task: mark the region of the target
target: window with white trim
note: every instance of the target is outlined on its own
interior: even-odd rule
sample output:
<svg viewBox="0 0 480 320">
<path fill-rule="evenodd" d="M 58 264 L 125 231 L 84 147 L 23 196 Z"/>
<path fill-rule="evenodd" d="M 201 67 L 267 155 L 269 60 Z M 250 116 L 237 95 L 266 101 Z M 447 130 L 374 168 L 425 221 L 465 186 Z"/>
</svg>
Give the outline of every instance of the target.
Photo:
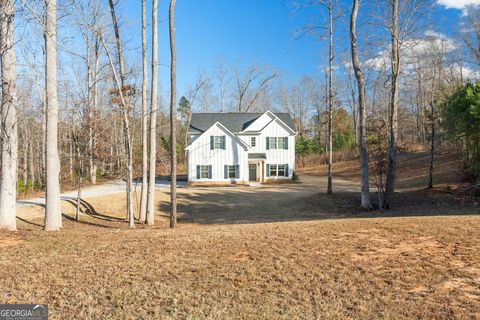
<svg viewBox="0 0 480 320">
<path fill-rule="evenodd" d="M 256 137 L 251 137 L 251 139 L 250 143 L 251 147 L 255 147 L 256 145 Z"/>
<path fill-rule="evenodd" d="M 238 166 L 233 165 L 229 165 L 228 168 L 228 178 L 236 178 L 236 167 Z"/>
<path fill-rule="evenodd" d="M 223 146 L 224 136 L 214 136 L 214 149 L 223 149 Z"/>
<path fill-rule="evenodd" d="M 271 165 L 273 164 L 270 164 L 270 176 L 277 176 L 277 165 L 275 164 Z"/>
<path fill-rule="evenodd" d="M 267 149 L 288 149 L 288 137 L 267 137 Z"/>
<path fill-rule="evenodd" d="M 209 166 L 207 165 L 200 165 L 200 178 L 203 179 L 208 179 L 209 177 Z"/>
<path fill-rule="evenodd" d="M 272 149 L 277 149 L 277 137 L 269 137 L 269 148 Z"/>
<path fill-rule="evenodd" d="M 288 165 L 286 164 L 269 164 L 268 167 L 268 176 L 275 177 L 287 177 L 288 175 Z"/>
</svg>

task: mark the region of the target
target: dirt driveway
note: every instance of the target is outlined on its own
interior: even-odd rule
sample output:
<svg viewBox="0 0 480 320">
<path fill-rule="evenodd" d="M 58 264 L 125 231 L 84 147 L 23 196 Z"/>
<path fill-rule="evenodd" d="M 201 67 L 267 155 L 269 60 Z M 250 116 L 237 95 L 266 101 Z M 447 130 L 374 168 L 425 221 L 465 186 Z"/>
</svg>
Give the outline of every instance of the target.
<svg viewBox="0 0 480 320">
<path fill-rule="evenodd" d="M 314 210 L 309 205 L 311 199 L 317 197 L 322 198 L 327 202 L 331 202 L 332 198 L 326 195 L 326 177 L 303 176 L 300 182 L 296 183 L 273 184 L 256 187 L 188 188 L 178 191 L 179 207 L 178 205 L 179 218 L 180 222 L 190 222 L 202 224 L 271 222 L 314 219 L 319 211 Z M 359 186 L 353 182 L 342 180 L 335 180 L 335 193 L 346 195 L 351 195 L 358 192 Z M 168 198 L 161 202 L 160 212 L 168 212 Z M 326 203 L 322 207 L 333 209 L 332 203 Z"/>
<path fill-rule="evenodd" d="M 317 196 L 326 197 L 326 181 L 325 177 L 311 176 L 303 176 L 300 182 L 257 186 L 257 187 L 240 186 L 224 187 L 185 187 L 177 189 L 178 199 L 178 214 L 180 222 L 206 224 L 265 222 L 284 221 L 310 219 L 315 217 L 305 216 L 306 200 Z M 82 208 L 85 213 L 93 212 L 100 215 L 115 217 L 123 217 L 125 213 L 125 195 L 122 187 L 117 185 L 110 186 L 93 187 L 90 193 L 86 192 L 82 202 Z M 17 215 L 20 219 L 27 220 L 43 218 L 44 212 L 44 204 L 43 199 L 19 200 L 21 206 L 17 206 Z M 166 219 L 169 211 L 169 188 L 157 187 L 156 193 L 157 207 L 156 214 L 160 220 Z M 341 180 L 335 180 L 335 191 L 342 195 L 358 193 L 359 188 L 355 182 Z M 62 194 L 62 211 L 68 216 L 74 216 L 76 202 L 75 193 Z M 138 191 L 136 195 L 138 209 Z"/>
<path fill-rule="evenodd" d="M 358 183 L 346 180 L 334 179 L 334 194 L 326 195 L 326 176 L 302 174 L 300 183 L 292 183 L 264 185 L 258 187 L 191 187 L 177 189 L 179 223 L 207 225 L 213 224 L 258 223 L 346 218 L 353 217 L 371 217 L 476 214 L 480 213 L 480 208 L 470 203 L 460 203 L 454 199 L 452 195 L 444 191 L 434 190 L 405 190 L 396 195 L 394 209 L 387 211 L 377 211 L 363 212 L 358 209 L 360 203 Z M 111 218 L 117 219 L 122 226 L 125 215 L 125 192 L 117 192 L 106 195 L 85 197 L 81 208 L 85 217 L 81 219 L 87 222 L 87 214 L 91 222 L 100 226 L 103 220 Z M 169 188 L 157 188 L 156 193 L 158 226 L 165 226 L 169 213 Z M 19 220 L 29 221 L 36 220 L 40 225 L 44 214 L 43 204 L 16 207 Z M 65 197 L 62 203 L 62 210 L 66 219 L 74 217 L 76 201 Z M 374 202 L 377 196 L 372 193 L 371 197 Z M 136 211 L 138 211 L 138 191 L 136 197 L 137 202 Z"/>
</svg>

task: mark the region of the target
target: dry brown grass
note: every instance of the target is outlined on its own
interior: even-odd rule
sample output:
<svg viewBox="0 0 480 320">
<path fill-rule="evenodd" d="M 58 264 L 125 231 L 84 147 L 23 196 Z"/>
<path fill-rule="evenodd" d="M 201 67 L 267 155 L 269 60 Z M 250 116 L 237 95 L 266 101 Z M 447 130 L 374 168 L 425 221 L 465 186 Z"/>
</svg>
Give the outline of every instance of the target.
<svg viewBox="0 0 480 320">
<path fill-rule="evenodd" d="M 364 212 L 358 210 L 358 185 L 345 180 L 335 180 L 335 195 L 325 195 L 325 180 L 321 173 L 303 174 L 301 183 L 254 188 L 242 187 L 220 188 L 187 188 L 178 190 L 180 224 L 177 230 L 167 230 L 168 194 L 164 188 L 157 191 L 157 224 L 153 229 L 139 224 L 135 230 L 126 230 L 124 196 L 120 194 L 86 199 L 81 223 L 73 222 L 74 204 L 63 202 L 64 229 L 57 233 L 42 232 L 42 207 L 21 207 L 18 212 L 27 219 L 19 222 L 19 232 L 0 232 L 0 303 L 48 303 L 52 319 L 231 319 L 480 319 L 480 219 L 478 206 L 459 202 L 445 190 L 425 191 L 407 185 L 418 183 L 407 178 L 422 179 L 422 168 L 400 173 L 400 180 L 407 184 L 397 196 L 395 210 Z M 335 165 L 344 172 L 342 178 L 354 178 L 355 169 L 345 166 Z M 449 167 L 449 158 L 445 158 L 445 168 Z"/>
<path fill-rule="evenodd" d="M 397 177 L 396 186 L 398 189 L 421 188 L 426 188 L 428 181 L 428 173 L 430 156 L 428 152 L 405 152 L 399 154 L 397 169 Z M 462 162 L 457 155 L 450 153 L 436 154 L 434 165 L 434 184 L 437 186 L 444 186 L 458 184 L 462 179 L 462 171 L 461 173 Z M 358 159 L 335 163 L 333 164 L 334 177 L 351 181 L 359 181 L 359 168 Z M 327 165 L 318 165 L 300 169 L 298 173 L 303 174 L 323 176 L 327 171 Z"/>
<path fill-rule="evenodd" d="M 405 319 L 426 318 L 447 319 L 480 318 L 480 217 L 449 217 L 356 219 L 199 227 L 186 224 L 174 232 L 164 228 L 127 230 L 114 222 L 105 223 L 106 228 L 66 221 L 63 232 L 47 234 L 36 229 L 14 233 L 0 233 L 0 303 L 48 303 L 52 319 L 130 319 L 193 318 L 336 319 Z"/>
</svg>

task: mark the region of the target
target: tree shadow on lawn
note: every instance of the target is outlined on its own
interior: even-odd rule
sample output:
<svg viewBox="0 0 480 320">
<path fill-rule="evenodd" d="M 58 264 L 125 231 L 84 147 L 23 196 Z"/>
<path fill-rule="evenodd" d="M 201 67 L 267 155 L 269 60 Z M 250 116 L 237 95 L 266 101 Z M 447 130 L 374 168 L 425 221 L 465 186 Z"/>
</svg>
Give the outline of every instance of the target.
<svg viewBox="0 0 480 320">
<path fill-rule="evenodd" d="M 358 191 L 341 190 L 331 195 L 317 192 L 318 190 L 309 185 L 310 193 L 304 191 L 307 186 L 288 187 L 276 189 L 272 188 L 244 188 L 238 192 L 234 189 L 213 189 L 208 192 L 200 191 L 183 192 L 178 194 L 178 212 L 179 222 L 206 224 L 262 223 L 311 220 L 354 218 L 394 217 L 454 215 L 469 215 L 480 214 L 480 208 L 471 204 L 458 202 L 452 195 L 446 192 L 437 190 L 420 190 L 400 192 L 395 195 L 393 209 L 382 211 L 378 210 L 364 211 L 360 209 L 360 195 Z M 160 208 L 163 217 L 167 218 L 171 205 L 166 201 L 161 201 Z M 377 194 L 371 193 L 372 202 L 376 201 Z"/>
<path fill-rule="evenodd" d="M 80 199 L 80 205 L 81 203 L 80 212 L 82 213 L 89 216 L 90 217 L 102 220 L 111 221 L 120 221 L 124 222 L 126 220 L 125 219 L 117 217 L 101 214 L 97 212 L 93 205 L 92 205 L 84 199 Z M 71 204 L 76 208 L 77 206 L 77 198 L 73 197 L 70 198 L 64 197 L 61 199 Z"/>
<path fill-rule="evenodd" d="M 102 224 L 92 221 L 92 219 L 98 219 L 107 222 L 113 222 L 124 223 L 125 219 L 120 218 L 111 216 L 104 215 L 97 212 L 95 208 L 90 203 L 83 199 L 80 199 L 80 211 L 83 215 L 78 222 L 75 217 L 71 214 L 67 214 L 62 211 L 62 218 L 67 221 L 98 227 L 105 228 L 118 228 L 118 226 L 114 226 L 106 224 Z M 45 224 L 39 222 L 41 218 L 35 218 L 31 221 L 21 217 L 17 216 L 16 218 L 23 223 L 43 228 Z M 62 195 L 61 200 L 72 205 L 76 210 L 77 204 L 77 197 L 63 197 Z M 46 208 L 46 204 L 36 203 L 30 203 L 33 205 L 38 206 L 42 208 Z"/>
</svg>

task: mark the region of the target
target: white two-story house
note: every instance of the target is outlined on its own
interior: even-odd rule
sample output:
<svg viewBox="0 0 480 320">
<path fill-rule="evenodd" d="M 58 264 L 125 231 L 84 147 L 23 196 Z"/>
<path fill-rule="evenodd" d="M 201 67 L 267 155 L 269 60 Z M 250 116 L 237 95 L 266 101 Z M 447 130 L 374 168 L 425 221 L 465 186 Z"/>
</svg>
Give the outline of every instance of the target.
<svg viewBox="0 0 480 320">
<path fill-rule="evenodd" d="M 291 179 L 292 173 L 295 169 L 295 143 L 296 129 L 292 117 L 287 113 L 274 113 L 269 110 L 264 113 L 193 113 L 188 131 L 190 143 L 187 147 L 188 177 L 189 185 L 228 184 L 248 184 L 252 181 L 263 182 Z"/>
</svg>

